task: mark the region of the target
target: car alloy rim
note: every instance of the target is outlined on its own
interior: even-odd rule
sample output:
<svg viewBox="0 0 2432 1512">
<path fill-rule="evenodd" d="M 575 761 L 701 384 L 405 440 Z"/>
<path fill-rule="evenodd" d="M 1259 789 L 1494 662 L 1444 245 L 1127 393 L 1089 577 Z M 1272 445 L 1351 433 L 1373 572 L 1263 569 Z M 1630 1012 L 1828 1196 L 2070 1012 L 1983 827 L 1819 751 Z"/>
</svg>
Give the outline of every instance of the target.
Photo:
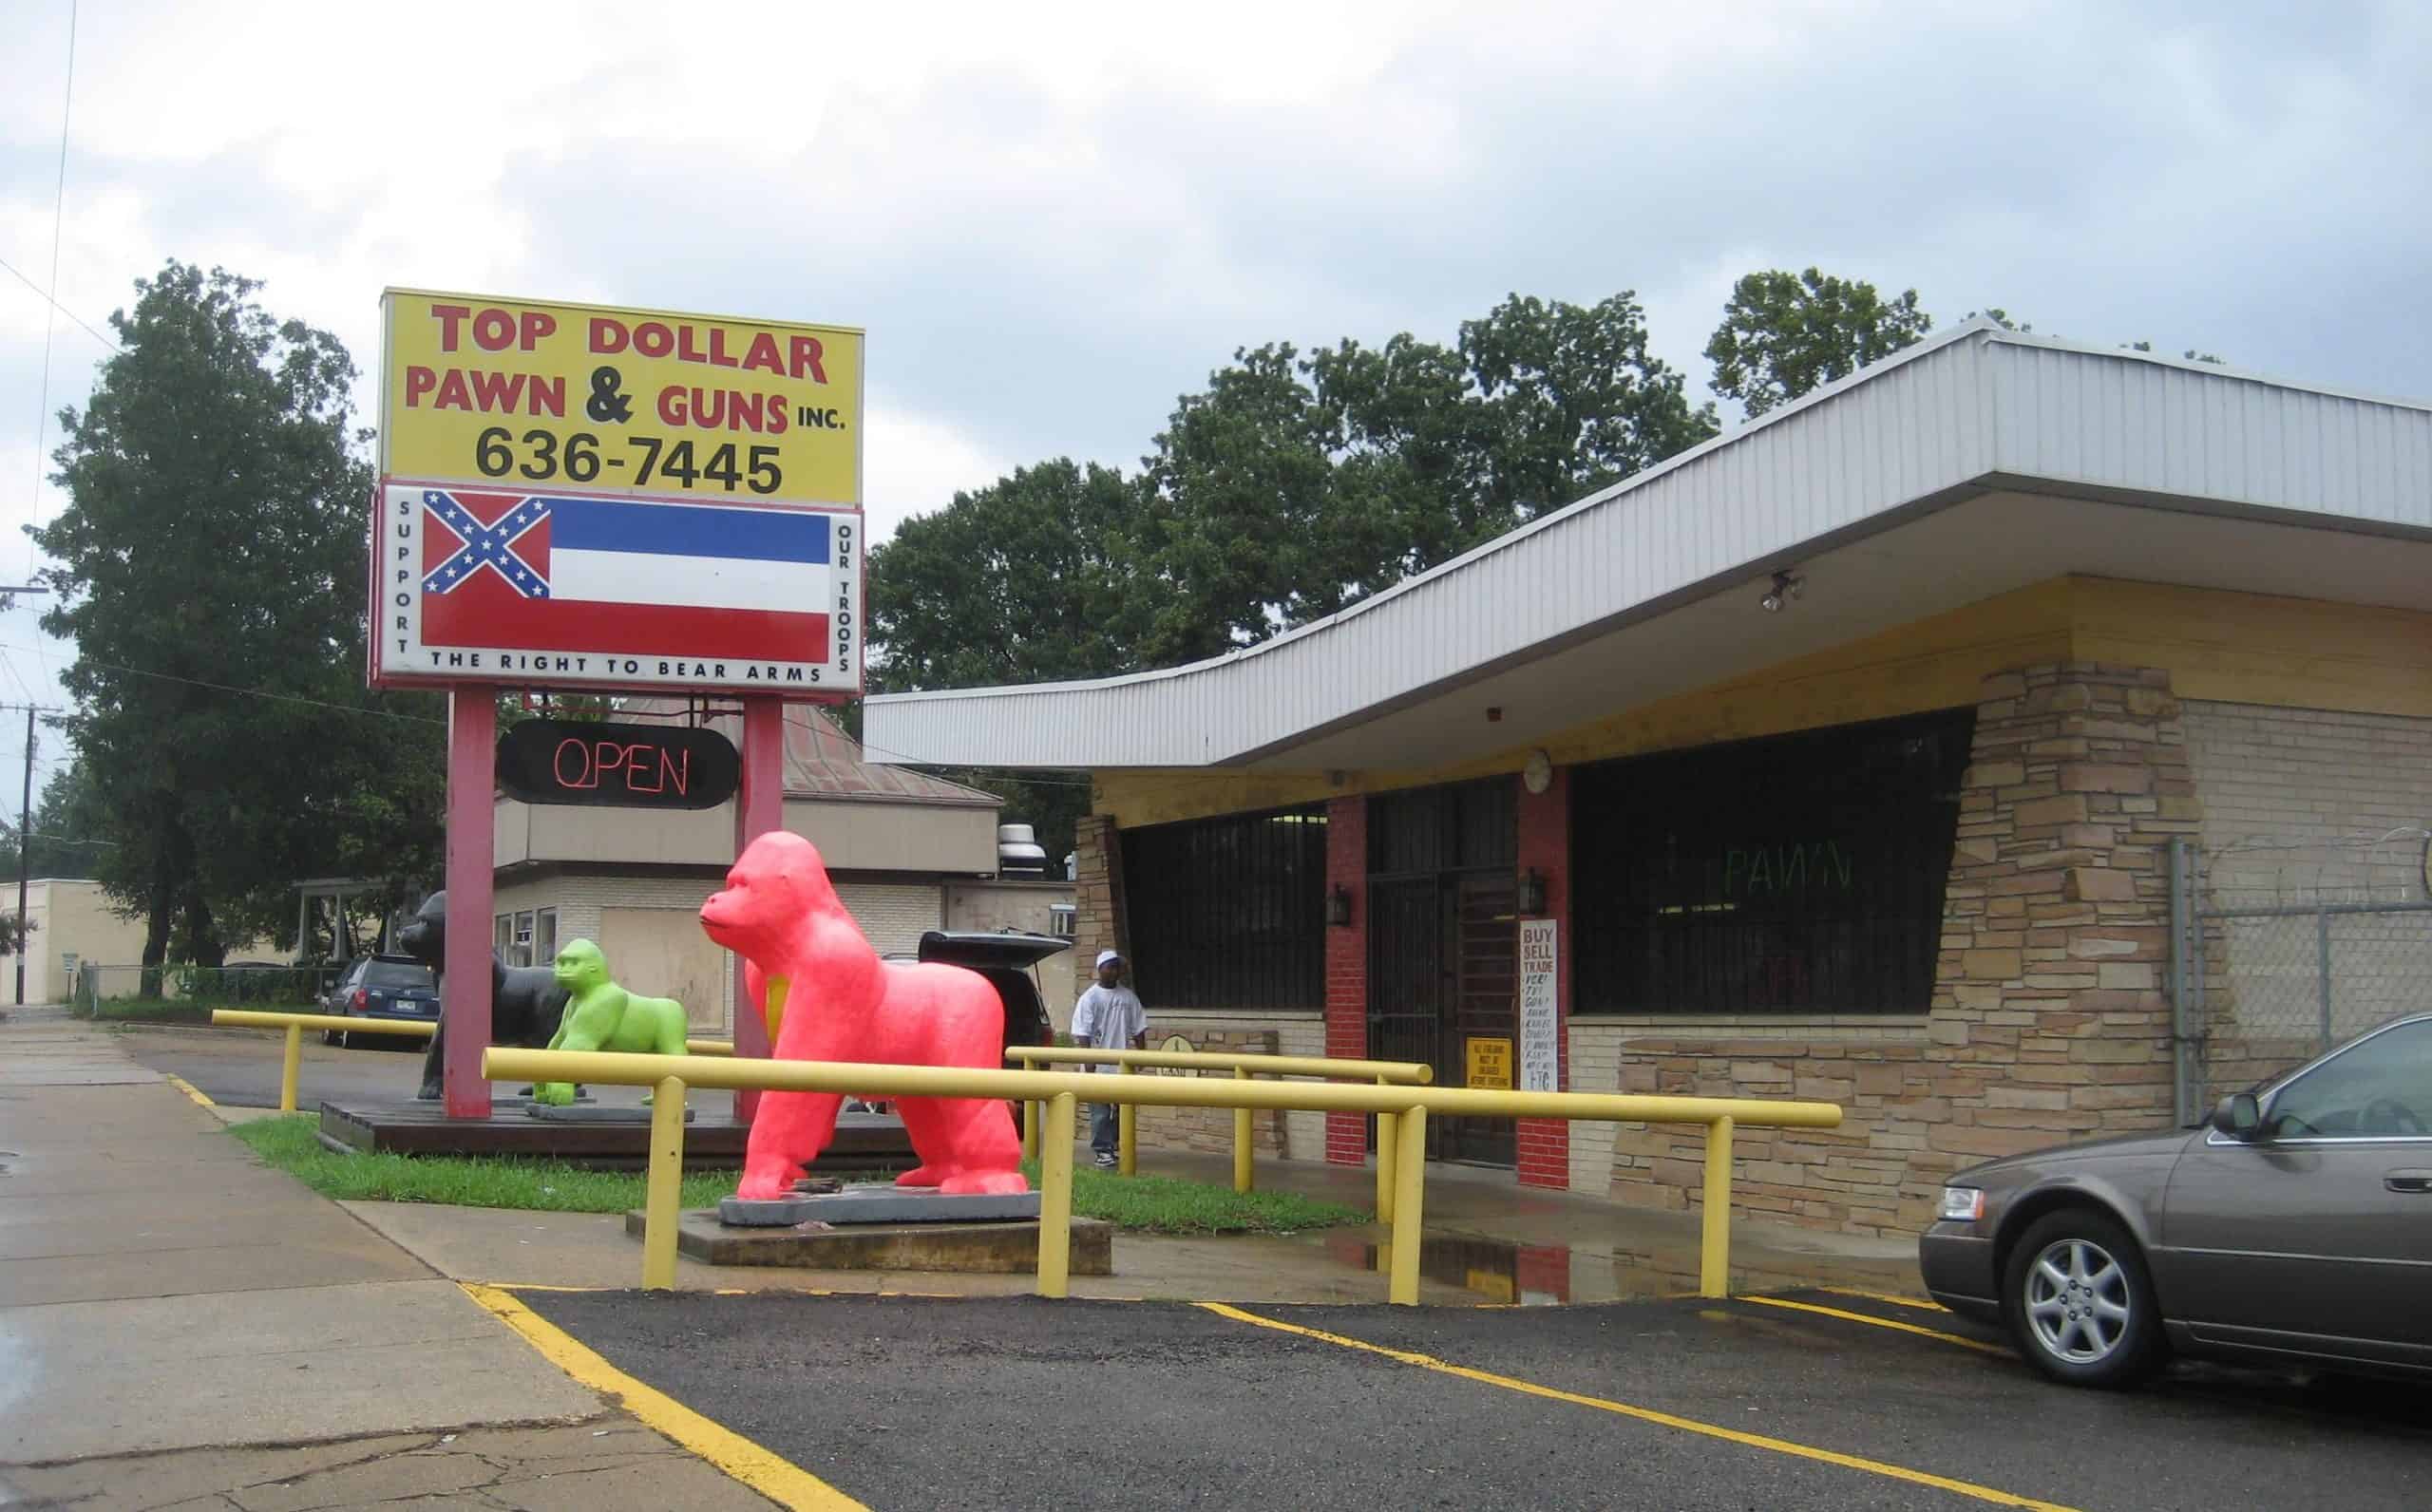
<svg viewBox="0 0 2432 1512">
<path fill-rule="evenodd" d="M 2028 1270 L 2024 1301 L 2027 1317 L 2040 1345 L 2053 1356 L 2072 1364 L 2087 1365 L 2100 1362 L 2116 1351 L 2125 1338 L 2132 1318 L 2127 1276 L 2118 1260 L 2099 1245 L 2081 1238 L 2066 1238 L 2046 1246 Z"/>
</svg>

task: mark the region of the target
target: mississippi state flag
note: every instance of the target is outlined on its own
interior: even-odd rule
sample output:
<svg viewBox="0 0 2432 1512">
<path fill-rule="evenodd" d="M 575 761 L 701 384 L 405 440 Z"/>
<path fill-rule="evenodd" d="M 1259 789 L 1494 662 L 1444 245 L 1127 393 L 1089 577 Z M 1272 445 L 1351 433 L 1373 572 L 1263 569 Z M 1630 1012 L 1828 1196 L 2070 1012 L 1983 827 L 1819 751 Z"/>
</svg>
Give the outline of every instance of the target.
<svg viewBox="0 0 2432 1512">
<path fill-rule="evenodd" d="M 421 491 L 420 639 L 424 646 L 815 663 L 827 659 L 834 585 L 829 515 L 768 508 L 425 487 Z"/>
</svg>

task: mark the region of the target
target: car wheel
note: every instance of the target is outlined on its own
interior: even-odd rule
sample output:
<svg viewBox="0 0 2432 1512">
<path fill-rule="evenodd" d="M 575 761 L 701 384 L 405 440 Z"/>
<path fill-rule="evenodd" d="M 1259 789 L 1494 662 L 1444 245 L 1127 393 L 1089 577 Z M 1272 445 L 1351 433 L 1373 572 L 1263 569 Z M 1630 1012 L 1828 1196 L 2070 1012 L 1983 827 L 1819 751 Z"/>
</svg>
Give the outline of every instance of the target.
<svg viewBox="0 0 2432 1512">
<path fill-rule="evenodd" d="M 2142 1256 L 2133 1238 L 2113 1219 L 2086 1208 L 2067 1208 L 2043 1216 L 2028 1227 L 2010 1255 L 2004 1284 L 2005 1310 L 2020 1351 L 2044 1374 L 2062 1383 L 2102 1389 L 2125 1388 L 2143 1380 L 2161 1365 L 2164 1350 L 2157 1307 Z"/>
</svg>

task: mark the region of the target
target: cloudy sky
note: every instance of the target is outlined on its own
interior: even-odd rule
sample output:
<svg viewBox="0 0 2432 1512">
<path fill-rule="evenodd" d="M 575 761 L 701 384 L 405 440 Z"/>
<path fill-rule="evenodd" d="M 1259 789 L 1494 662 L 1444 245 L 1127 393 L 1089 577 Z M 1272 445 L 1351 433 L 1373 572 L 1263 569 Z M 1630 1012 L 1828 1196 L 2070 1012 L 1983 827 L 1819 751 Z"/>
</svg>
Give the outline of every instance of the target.
<svg viewBox="0 0 2432 1512">
<path fill-rule="evenodd" d="M 698 8 L 509 0 L 412 7 L 81 0 L 69 71 L 71 0 L 0 0 L 0 258 L 35 287 L 0 270 L 0 582 L 34 565 L 18 527 L 60 507 L 37 463 L 37 418 L 84 398 L 104 348 L 37 293 L 56 282 L 57 304 L 97 328 L 168 256 L 264 279 L 268 306 L 335 331 L 374 368 L 378 292 L 389 284 L 731 312 L 868 329 L 867 501 L 879 531 L 1019 464 L 1060 453 L 1132 464 L 1181 393 L 1244 343 L 1450 335 L 1511 291 L 1580 301 L 1637 290 L 1661 353 L 1704 384 L 1702 346 L 1738 274 L 1809 264 L 1919 293 L 1942 324 L 1989 305 L 2068 337 L 2205 350 L 2275 376 L 2431 397 L 2432 8 L 2419 4 L 2058 3 L 1400 4 L 1030 5 Z M 0 702 L 50 693 L 59 660 L 24 607 L 0 616 Z M 19 749 L 0 720 L 0 766 Z"/>
</svg>

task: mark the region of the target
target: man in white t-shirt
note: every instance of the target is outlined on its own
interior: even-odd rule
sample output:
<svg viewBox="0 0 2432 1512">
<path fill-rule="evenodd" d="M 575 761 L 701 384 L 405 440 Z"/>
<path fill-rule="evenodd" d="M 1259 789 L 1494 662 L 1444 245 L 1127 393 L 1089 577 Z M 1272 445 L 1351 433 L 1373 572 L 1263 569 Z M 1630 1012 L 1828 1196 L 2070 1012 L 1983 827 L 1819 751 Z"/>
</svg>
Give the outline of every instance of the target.
<svg viewBox="0 0 2432 1512">
<path fill-rule="evenodd" d="M 1071 1031 L 1074 1046 L 1107 1049 L 1146 1049 L 1146 1011 L 1137 993 L 1122 983 L 1124 961 L 1117 952 L 1105 949 L 1095 959 L 1096 982 L 1080 995 L 1074 1006 Z M 1091 1141 L 1096 1165 L 1112 1169 L 1118 1164 L 1118 1121 L 1115 1104 L 1092 1105 Z M 1120 1068 L 1109 1065 L 1091 1068 L 1094 1070 L 1114 1071 Z"/>
</svg>

